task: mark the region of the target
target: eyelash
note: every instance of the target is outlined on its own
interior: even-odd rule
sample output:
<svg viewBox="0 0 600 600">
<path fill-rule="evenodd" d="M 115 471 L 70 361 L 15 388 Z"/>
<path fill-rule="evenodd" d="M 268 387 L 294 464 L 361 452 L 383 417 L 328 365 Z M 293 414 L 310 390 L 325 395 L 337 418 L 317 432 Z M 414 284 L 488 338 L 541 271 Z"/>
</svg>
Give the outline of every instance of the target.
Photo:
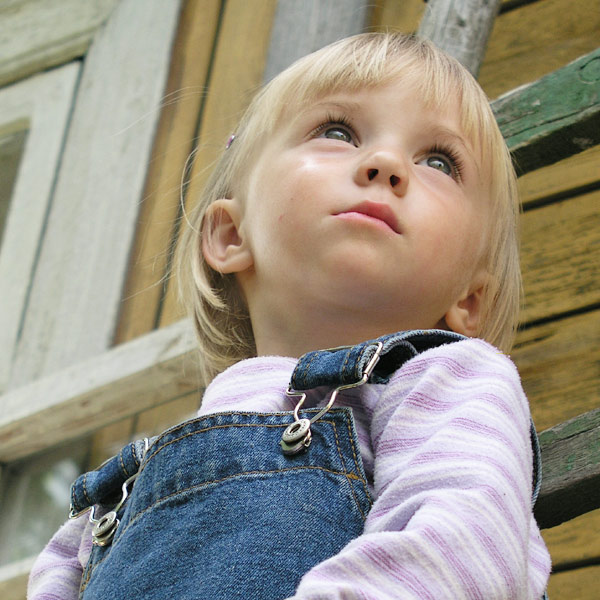
<svg viewBox="0 0 600 600">
<path fill-rule="evenodd" d="M 427 157 L 439 155 L 446 157 L 450 161 L 452 170 L 452 175 L 456 180 L 461 181 L 463 170 L 463 162 L 459 154 L 450 146 L 443 144 L 434 144 L 426 153 Z"/>
<path fill-rule="evenodd" d="M 327 114 L 323 122 L 310 132 L 309 137 L 313 138 L 317 137 L 329 129 L 332 129 L 338 126 L 343 129 L 349 134 L 353 141 L 356 141 L 356 136 L 353 125 L 347 117 L 343 115 L 334 116 L 333 114 Z"/>
<path fill-rule="evenodd" d="M 461 182 L 463 170 L 463 162 L 459 154 L 451 146 L 444 144 L 436 143 L 425 152 L 426 157 L 441 155 L 449 160 L 452 171 L 451 176 L 456 180 Z M 354 127 L 349 119 L 343 115 L 339 115 L 327 114 L 324 121 L 310 132 L 309 137 L 314 139 L 329 129 L 333 129 L 337 126 L 346 130 L 354 142 L 357 143 L 357 137 L 355 133 Z"/>
</svg>

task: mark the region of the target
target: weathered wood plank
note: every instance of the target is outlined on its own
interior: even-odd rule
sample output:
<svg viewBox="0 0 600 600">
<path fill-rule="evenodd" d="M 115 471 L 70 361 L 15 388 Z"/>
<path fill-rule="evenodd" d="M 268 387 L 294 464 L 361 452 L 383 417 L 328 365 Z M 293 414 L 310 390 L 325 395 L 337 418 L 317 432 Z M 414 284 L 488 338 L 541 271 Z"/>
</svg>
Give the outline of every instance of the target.
<svg viewBox="0 0 600 600">
<path fill-rule="evenodd" d="M 542 535 L 552 557 L 552 561 L 555 568 L 561 568 L 569 565 L 587 563 L 600 557 L 600 536 L 589 533 L 600 531 L 600 509 L 584 514 L 550 529 L 543 530 Z"/>
<path fill-rule="evenodd" d="M 330 43 L 360 32 L 368 25 L 370 2 L 366 0 L 279 0 L 275 15 L 268 54 L 264 74 L 264 80 L 269 81 L 296 60 Z"/>
<path fill-rule="evenodd" d="M 527 86 L 517 89 L 494 101 L 492 107 L 503 135 L 520 171 L 527 172 L 547 165 L 592 147 L 600 142 L 600 49 L 583 57 Z"/>
<path fill-rule="evenodd" d="M 98 356 L 74 365 L 0 396 L 0 462 L 9 462 L 66 441 L 76 439 L 103 426 L 162 403 L 196 392 L 198 387 L 196 342 L 190 322 L 182 321 L 116 347 Z"/>
<path fill-rule="evenodd" d="M 84 54 L 90 44 L 96 30 L 108 17 L 120 0 L 95 0 L 89 3 L 78 0 L 15 0 L 0 4 L 0 86 L 32 74 L 69 61 Z"/>
<path fill-rule="evenodd" d="M 600 380 L 600 310 L 594 310 L 586 313 L 548 322 L 519 332 L 511 354 L 520 372 L 524 388 L 530 401 L 533 418 L 538 430 L 544 430 L 600 406 L 600 390 L 598 384 Z"/>
<path fill-rule="evenodd" d="M 419 35 L 428 39 L 457 59 L 476 77 L 480 68 L 495 19 L 500 6 L 500 0 L 437 0 L 433 2 L 429 2 L 418 30 Z"/>
<path fill-rule="evenodd" d="M 222 19 L 207 95 L 197 133 L 197 150 L 184 193 L 185 208 L 188 212 L 202 189 L 216 157 L 221 153 L 228 138 L 255 91 L 262 82 L 269 41 L 277 0 L 263 0 L 257 3 L 244 0 L 228 0 Z M 176 286 L 171 278 L 168 283 L 160 318 L 160 326 L 182 318 L 182 310 L 177 298 Z"/>
<path fill-rule="evenodd" d="M 377 0 L 373 5 L 373 9 L 371 15 L 370 30 L 378 30 L 382 31 L 395 30 L 405 33 L 414 33 L 418 28 L 426 8 L 426 4 L 421 0 L 403 0 L 401 3 L 396 0 Z"/>
<path fill-rule="evenodd" d="M 586 190 L 592 187 L 597 187 L 600 182 L 600 145 L 594 147 L 565 159 L 559 162 L 525 174 L 518 179 L 519 194 L 525 210 L 540 203 L 547 203 L 548 199 L 560 197 L 565 197 L 574 191 Z"/>
<path fill-rule="evenodd" d="M 543 432 L 539 435 L 542 452 L 543 474 L 542 485 L 535 509 L 535 515 L 540 528 L 549 528 L 589 511 L 600 508 L 600 407 Z"/>
<path fill-rule="evenodd" d="M 370 30 L 397 30 L 406 33 L 412 33 L 417 31 L 426 9 L 427 3 L 422 0 L 403 0 L 400 2 L 397 0 L 375 0 L 372 4 Z M 530 0 L 501 0 L 501 10 L 508 8 L 513 9 L 519 2 L 525 3 Z"/>
<path fill-rule="evenodd" d="M 497 19 L 489 42 L 485 60 L 480 70 L 479 81 L 490 98 L 494 98 L 517 87 L 534 81 L 562 67 L 571 61 L 598 48 L 598 32 L 600 28 L 600 10 L 590 10 L 590 2 L 586 0 L 541 0 L 533 2 L 529 2 L 514 10 L 500 14 Z"/>
<path fill-rule="evenodd" d="M 556 573 L 551 575 L 548 587 L 548 596 L 553 599 L 558 599 L 571 598 L 575 600 L 598 600 L 598 583 L 600 580 L 600 564 L 588 567 Z"/>
<path fill-rule="evenodd" d="M 28 79 L 0 90 L 0 134 L 15 131 L 23 131 L 26 135 L 26 140 L 12 192 L 0 252 L 0 293 L 2 307 L 0 318 L 0 391 L 6 388 L 25 307 L 30 281 L 33 276 L 47 212 L 51 201 L 56 171 L 59 165 L 68 123 L 80 70 L 80 62 L 75 62 L 60 68 Z"/>
<path fill-rule="evenodd" d="M 522 315 L 522 323 L 555 316 L 600 303 L 600 214 L 598 207 L 600 191 L 595 191 L 528 211 L 522 217 L 522 265 L 525 293 L 525 308 Z"/>
<path fill-rule="evenodd" d="M 137 0 L 121 0 L 105 26 L 98 33 L 85 60 L 84 69 L 49 217 L 15 359 L 10 386 L 14 387 L 106 349 L 112 343 L 128 259 L 134 233 L 149 156 L 158 117 L 157 107 L 164 91 L 171 48 L 179 10 L 179 1 L 148 0 L 141 11 Z"/>
</svg>

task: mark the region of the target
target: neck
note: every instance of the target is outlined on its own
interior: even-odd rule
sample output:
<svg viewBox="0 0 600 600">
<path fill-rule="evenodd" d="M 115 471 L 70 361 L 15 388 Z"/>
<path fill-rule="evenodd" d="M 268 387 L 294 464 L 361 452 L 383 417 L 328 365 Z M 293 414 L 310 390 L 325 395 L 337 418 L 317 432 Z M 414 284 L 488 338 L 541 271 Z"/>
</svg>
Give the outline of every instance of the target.
<svg viewBox="0 0 600 600">
<path fill-rule="evenodd" d="M 383 323 L 377 322 L 376 313 L 369 318 L 364 314 L 345 314 L 339 309 L 328 315 L 321 308 L 310 315 L 294 315 L 286 314 L 284 318 L 278 319 L 272 314 L 267 315 L 255 313 L 251 315 L 258 356 L 272 355 L 293 357 L 297 358 L 310 351 L 341 346 L 352 345 L 390 333 L 397 331 L 417 328 L 409 326 L 390 326 L 388 322 Z"/>
</svg>

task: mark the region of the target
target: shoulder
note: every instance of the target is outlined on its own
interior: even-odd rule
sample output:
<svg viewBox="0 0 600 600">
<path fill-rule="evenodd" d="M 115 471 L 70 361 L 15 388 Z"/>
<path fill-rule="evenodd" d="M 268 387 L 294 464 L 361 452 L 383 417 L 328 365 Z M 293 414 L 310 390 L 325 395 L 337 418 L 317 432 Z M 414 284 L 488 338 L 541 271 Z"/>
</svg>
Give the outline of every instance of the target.
<svg viewBox="0 0 600 600">
<path fill-rule="evenodd" d="M 470 338 L 446 344 L 423 351 L 403 365 L 392 377 L 392 379 L 414 375 L 418 376 L 428 372 L 444 373 L 449 377 L 458 380 L 466 378 L 499 377 L 505 377 L 520 382 L 520 378 L 516 367 L 511 358 L 484 340 L 476 338 Z"/>
<path fill-rule="evenodd" d="M 510 414 L 514 418 L 524 423 L 529 421 L 529 407 L 516 366 L 509 357 L 493 346 L 482 340 L 473 338 L 451 343 L 427 350 L 412 358 L 393 374 L 386 389 L 382 391 L 382 404 L 408 405 L 421 408 L 427 407 L 436 412 L 443 408 L 452 410 L 469 406 L 472 410 L 482 406 L 486 412 L 492 410 Z"/>
</svg>

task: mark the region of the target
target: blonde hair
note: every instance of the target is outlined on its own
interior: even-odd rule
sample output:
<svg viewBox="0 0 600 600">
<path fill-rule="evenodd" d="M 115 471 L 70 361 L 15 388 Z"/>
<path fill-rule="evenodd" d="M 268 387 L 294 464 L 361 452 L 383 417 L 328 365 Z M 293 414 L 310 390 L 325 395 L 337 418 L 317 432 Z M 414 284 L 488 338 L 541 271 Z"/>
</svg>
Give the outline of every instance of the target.
<svg viewBox="0 0 600 600">
<path fill-rule="evenodd" d="M 486 166 L 489 189 L 490 216 L 484 260 L 490 278 L 485 290 L 478 335 L 506 352 L 510 349 L 516 328 L 521 292 L 517 229 L 519 209 L 515 175 L 510 156 L 491 110 L 487 97 L 467 70 L 428 41 L 397 33 L 367 33 L 344 39 L 302 58 L 276 77 L 257 94 L 241 120 L 232 145 L 223 153 L 188 219 L 190 225 L 184 233 L 178 252 L 177 264 L 181 296 L 196 325 L 202 357 L 202 369 L 206 382 L 235 362 L 256 355 L 253 333 L 246 303 L 233 275 L 223 275 L 210 268 L 203 259 L 201 233 L 207 209 L 216 199 L 233 197 L 254 165 L 263 140 L 272 133 L 286 107 L 304 105 L 329 93 L 348 92 L 408 77 L 428 106 L 445 107 L 450 93 L 458 102 L 462 131 L 480 155 L 480 164 Z"/>
</svg>

